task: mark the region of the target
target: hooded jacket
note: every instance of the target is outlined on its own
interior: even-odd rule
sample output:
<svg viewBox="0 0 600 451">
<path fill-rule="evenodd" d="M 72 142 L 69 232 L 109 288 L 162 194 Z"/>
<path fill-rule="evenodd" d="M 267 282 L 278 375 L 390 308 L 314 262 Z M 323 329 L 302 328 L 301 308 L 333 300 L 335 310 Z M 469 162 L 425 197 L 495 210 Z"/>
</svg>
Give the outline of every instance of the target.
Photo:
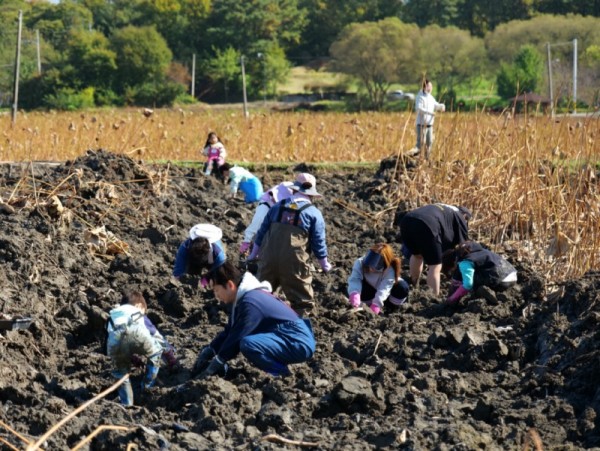
<svg viewBox="0 0 600 451">
<path fill-rule="evenodd" d="M 251 273 L 246 271 L 238 288 L 237 295 L 232 307 L 227 326 L 210 344 L 219 361 L 224 362 L 233 358 L 239 353 L 241 340 L 246 336 L 274 331 L 280 324 L 299 320 L 298 315 L 286 304 L 271 293 L 271 283 L 258 281 Z"/>
</svg>

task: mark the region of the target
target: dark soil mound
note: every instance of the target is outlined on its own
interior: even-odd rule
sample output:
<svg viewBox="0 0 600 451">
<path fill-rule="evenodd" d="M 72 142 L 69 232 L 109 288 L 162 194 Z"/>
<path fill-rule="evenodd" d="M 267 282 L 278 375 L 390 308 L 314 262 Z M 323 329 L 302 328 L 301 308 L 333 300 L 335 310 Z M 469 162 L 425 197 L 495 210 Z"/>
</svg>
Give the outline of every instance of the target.
<svg viewBox="0 0 600 451">
<path fill-rule="evenodd" d="M 424 289 L 414 289 L 407 304 L 381 317 L 348 311 L 345 289 L 353 261 L 375 241 L 389 241 L 399 252 L 393 209 L 387 211 L 386 191 L 392 176 L 385 163 L 377 174 L 363 171 L 343 174 L 316 173 L 323 198 L 318 202 L 328 224 L 327 237 L 334 271 L 316 275 L 314 284 L 320 307 L 313 323 L 318 342 L 317 355 L 307 364 L 293 366 L 291 378 L 274 380 L 237 358 L 227 379 L 189 380 L 189 372 L 198 351 L 223 325 L 228 314 L 211 293 L 198 288 L 193 276 L 174 283 L 169 279 L 176 250 L 193 224 L 210 221 L 223 229 L 229 257 L 235 261 L 242 232 L 252 217 L 254 207 L 225 197 L 225 185 L 192 169 L 148 165 L 104 151 L 89 151 L 84 157 L 55 167 L 18 169 L 4 166 L 0 185 L 0 306 L 3 314 L 34 317 L 30 329 L 4 332 L 0 337 L 0 420 L 33 442 L 74 408 L 115 383 L 100 345 L 106 314 L 127 289 L 139 288 L 149 301 L 151 319 L 176 347 L 182 368 L 176 372 L 161 371 L 156 389 L 136 398 L 137 407 L 125 409 L 118 404 L 115 392 L 90 406 L 48 439 L 44 449 L 69 449 L 101 425 L 127 426 L 129 431 L 101 431 L 89 444 L 91 450 L 125 449 L 130 442 L 142 449 L 287 449 L 284 445 L 259 440 L 271 432 L 291 439 L 318 442 L 321 449 L 519 449 L 539 437 L 548 449 L 577 449 L 600 446 L 600 392 L 597 388 L 600 368 L 600 272 L 563 284 L 560 291 L 546 298 L 544 278 L 517 262 L 521 285 L 499 295 L 483 289 L 456 308 L 446 306 Z M 294 177 L 292 171 L 260 174 L 266 187 Z M 2 426 L 2 438 L 23 449 L 26 444 Z"/>
</svg>

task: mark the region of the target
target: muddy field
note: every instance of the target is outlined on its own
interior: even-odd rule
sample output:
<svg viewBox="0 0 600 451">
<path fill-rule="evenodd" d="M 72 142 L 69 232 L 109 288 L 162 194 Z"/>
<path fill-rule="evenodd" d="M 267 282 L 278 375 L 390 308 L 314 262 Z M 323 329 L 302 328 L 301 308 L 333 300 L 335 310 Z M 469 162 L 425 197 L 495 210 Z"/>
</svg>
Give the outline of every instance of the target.
<svg viewBox="0 0 600 451">
<path fill-rule="evenodd" d="M 212 222 L 223 229 L 229 257 L 237 261 L 242 232 L 254 213 L 251 205 L 223 199 L 224 185 L 197 170 L 147 166 L 123 156 L 95 150 L 77 160 L 53 167 L 2 166 L 0 177 L 0 308 L 5 315 L 33 317 L 30 329 L 5 331 L 0 337 L 1 360 L 0 373 L 0 438 L 21 450 L 76 408 L 113 384 L 109 362 L 99 345 L 105 317 L 127 289 L 139 288 L 149 301 L 150 317 L 175 346 L 182 367 L 174 372 L 161 371 L 156 389 L 136 398 L 136 408 L 121 408 L 115 392 L 94 403 L 52 435 L 42 447 L 54 450 L 72 448 L 102 425 L 125 426 L 128 430 L 104 430 L 80 449 L 106 450 L 137 449 L 293 449 L 297 446 L 261 440 L 270 434 L 315 444 L 319 449 L 554 449 L 600 448 L 600 331 L 600 271 L 560 285 L 560 290 L 548 297 L 545 279 L 515 260 L 521 284 L 499 295 L 483 290 L 457 307 L 447 307 L 423 288 L 412 290 L 408 304 L 379 318 L 366 311 L 349 313 L 345 294 L 346 282 L 354 259 L 376 241 L 389 241 L 399 251 L 393 211 L 378 226 L 334 200 L 341 199 L 365 213 L 383 211 L 387 201 L 379 189 L 388 173 L 363 172 L 340 174 L 315 172 L 319 190 L 326 195 L 319 203 L 327 222 L 327 237 L 333 272 L 314 275 L 319 311 L 313 321 L 318 351 L 310 363 L 293 366 L 291 378 L 274 379 L 249 366 L 242 358 L 235 360 L 227 379 L 189 380 L 189 371 L 199 350 L 218 332 L 228 317 L 225 309 L 191 277 L 174 283 L 170 277 L 176 249 L 194 223 Z M 261 174 L 265 187 L 294 177 L 291 171 Z M 102 225 L 106 231 L 89 232 Z"/>
</svg>

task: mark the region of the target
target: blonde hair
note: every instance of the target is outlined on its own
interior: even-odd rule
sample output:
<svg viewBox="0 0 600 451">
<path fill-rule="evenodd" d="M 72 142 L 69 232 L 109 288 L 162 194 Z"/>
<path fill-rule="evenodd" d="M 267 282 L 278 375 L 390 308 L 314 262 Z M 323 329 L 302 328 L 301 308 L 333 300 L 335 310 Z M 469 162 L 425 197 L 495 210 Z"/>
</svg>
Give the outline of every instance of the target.
<svg viewBox="0 0 600 451">
<path fill-rule="evenodd" d="M 395 255 L 393 248 L 389 244 L 383 243 L 377 243 L 370 248 L 370 250 L 378 254 L 382 257 L 386 269 L 391 266 L 394 270 L 395 276 L 395 281 L 398 282 L 400 276 L 401 268 L 401 259 Z"/>
</svg>

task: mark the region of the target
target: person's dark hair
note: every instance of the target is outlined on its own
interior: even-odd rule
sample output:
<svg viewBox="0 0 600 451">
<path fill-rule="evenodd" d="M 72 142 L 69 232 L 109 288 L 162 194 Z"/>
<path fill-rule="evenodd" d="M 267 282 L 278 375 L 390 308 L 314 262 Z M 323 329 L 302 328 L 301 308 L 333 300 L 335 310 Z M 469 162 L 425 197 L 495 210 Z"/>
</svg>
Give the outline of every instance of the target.
<svg viewBox="0 0 600 451">
<path fill-rule="evenodd" d="M 223 172 L 228 171 L 231 169 L 231 165 L 227 163 L 221 164 L 218 168 L 219 177 L 224 181 L 225 181 Z"/>
<path fill-rule="evenodd" d="M 214 136 L 216 137 L 218 142 L 222 141 L 221 140 L 216 133 L 217 132 L 210 132 L 208 135 L 207 140 L 205 146 L 206 147 L 210 146 L 211 145 L 210 138 Z"/>
<path fill-rule="evenodd" d="M 133 291 L 127 294 L 127 300 L 128 304 L 133 305 L 141 305 L 141 307 L 145 310 L 147 310 L 147 304 L 145 299 L 141 292 L 137 291 Z"/>
<path fill-rule="evenodd" d="M 200 237 L 194 239 L 191 243 L 188 251 L 190 267 L 196 269 L 202 268 L 208 266 L 208 262 L 210 251 L 211 253 L 212 248 L 209 242 L 206 238 Z"/>
<path fill-rule="evenodd" d="M 427 84 L 431 83 L 430 82 L 430 80 L 426 78 L 425 78 L 422 83 L 422 90 L 425 91 Z"/>
<path fill-rule="evenodd" d="M 239 286 L 242 279 L 242 275 L 241 271 L 230 262 L 226 260 L 226 262 L 208 275 L 209 280 L 211 280 L 215 286 L 216 285 L 226 286 L 228 281 L 232 281 L 237 288 Z"/>
<path fill-rule="evenodd" d="M 455 267 L 457 265 L 458 261 L 463 259 L 472 252 L 471 245 L 472 241 L 465 241 L 454 248 L 445 251 L 442 256 L 442 272 L 447 273 L 451 272 Z"/>
</svg>

